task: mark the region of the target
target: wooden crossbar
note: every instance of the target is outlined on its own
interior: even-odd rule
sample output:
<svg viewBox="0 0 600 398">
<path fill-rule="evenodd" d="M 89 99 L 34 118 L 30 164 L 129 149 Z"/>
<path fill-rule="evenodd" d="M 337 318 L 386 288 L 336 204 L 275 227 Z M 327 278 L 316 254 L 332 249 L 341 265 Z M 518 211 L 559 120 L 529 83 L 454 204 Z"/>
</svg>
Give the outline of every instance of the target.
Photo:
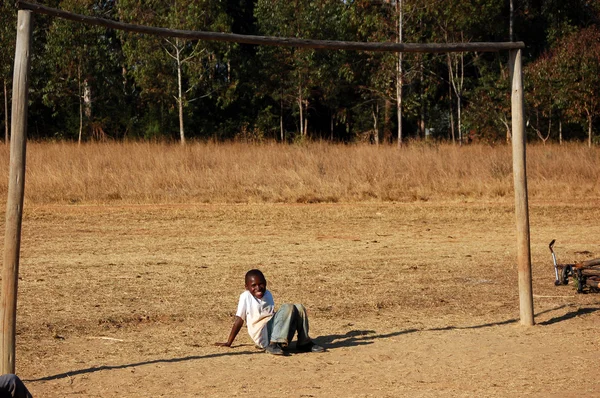
<svg viewBox="0 0 600 398">
<path fill-rule="evenodd" d="M 383 52 L 432 53 L 463 52 L 494 52 L 526 48 L 524 42 L 506 42 L 450 43 L 403 43 L 381 42 L 363 42 L 320 40 L 245 35 L 229 33 L 201 31 L 193 31 L 153 27 L 131 24 L 100 18 L 81 15 L 33 3 L 17 1 L 16 6 L 20 9 L 53 16 L 68 20 L 120 30 L 166 37 L 176 37 L 193 40 L 199 40 L 242 43 L 247 44 L 275 46 L 285 46 L 303 48 L 349 50 Z"/>
</svg>

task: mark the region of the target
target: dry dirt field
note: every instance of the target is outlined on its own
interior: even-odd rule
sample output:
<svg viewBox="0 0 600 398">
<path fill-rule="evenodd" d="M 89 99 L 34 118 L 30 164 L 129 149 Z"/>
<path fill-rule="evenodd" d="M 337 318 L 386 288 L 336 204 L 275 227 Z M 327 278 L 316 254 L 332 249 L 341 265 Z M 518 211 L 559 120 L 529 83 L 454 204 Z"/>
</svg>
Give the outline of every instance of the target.
<svg viewBox="0 0 600 398">
<path fill-rule="evenodd" d="M 25 205 L 18 307 L 16 370 L 36 397 L 220 397 L 243 396 L 290 397 L 517 397 L 598 397 L 600 295 L 576 293 L 572 286 L 555 287 L 548 242 L 556 237 L 555 251 L 563 262 L 600 256 L 600 203 L 596 201 L 572 203 L 530 201 L 534 295 L 536 327 L 523 327 L 519 323 L 514 216 L 512 201 L 476 201 L 338 204 L 144 205 L 101 206 L 71 205 Z M 313 338 L 329 350 L 325 353 L 273 357 L 254 349 L 244 327 L 231 349 L 213 346 L 227 338 L 246 270 L 257 267 L 263 269 L 276 302 L 302 302 L 308 307 Z"/>
</svg>

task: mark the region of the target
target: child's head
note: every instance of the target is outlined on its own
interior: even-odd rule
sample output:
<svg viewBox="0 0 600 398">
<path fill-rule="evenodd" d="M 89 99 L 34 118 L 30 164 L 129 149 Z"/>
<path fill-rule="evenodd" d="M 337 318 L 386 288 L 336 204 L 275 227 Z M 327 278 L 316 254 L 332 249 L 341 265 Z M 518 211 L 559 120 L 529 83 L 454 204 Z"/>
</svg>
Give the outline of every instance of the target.
<svg viewBox="0 0 600 398">
<path fill-rule="evenodd" d="M 266 291 L 266 287 L 267 283 L 265 278 L 263 274 L 260 270 L 256 269 L 252 269 L 246 273 L 245 278 L 245 287 L 255 298 L 262 299 Z"/>
</svg>

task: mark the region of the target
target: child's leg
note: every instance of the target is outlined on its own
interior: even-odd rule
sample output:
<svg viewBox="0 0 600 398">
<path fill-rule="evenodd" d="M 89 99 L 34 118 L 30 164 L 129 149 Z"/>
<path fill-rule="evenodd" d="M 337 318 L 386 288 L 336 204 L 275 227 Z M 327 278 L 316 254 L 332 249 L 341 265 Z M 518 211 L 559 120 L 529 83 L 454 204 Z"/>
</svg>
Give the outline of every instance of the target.
<svg viewBox="0 0 600 398">
<path fill-rule="evenodd" d="M 273 319 L 273 325 L 270 340 L 273 343 L 279 343 L 287 346 L 297 332 L 299 345 L 310 343 L 308 317 L 305 309 L 302 304 L 283 304 L 276 313 Z"/>
<path fill-rule="evenodd" d="M 295 306 L 298 314 L 296 324 L 296 329 L 298 334 L 297 349 L 301 352 L 309 352 L 320 353 L 325 351 L 324 347 L 318 345 L 313 342 L 309 336 L 309 325 L 307 313 L 303 305 L 297 303 Z"/>
<path fill-rule="evenodd" d="M 297 335 L 297 345 L 303 345 L 311 342 L 309 335 L 309 327 L 308 316 L 305 307 L 301 304 L 294 304 L 295 309 L 296 307 L 297 313 L 296 327 Z"/>
<path fill-rule="evenodd" d="M 285 348 L 292 339 L 296 331 L 296 320 L 298 317 L 298 310 L 294 305 L 288 304 L 283 304 L 275 314 L 273 318 L 272 329 L 270 340 L 271 343 L 277 343 L 282 344 Z"/>
</svg>

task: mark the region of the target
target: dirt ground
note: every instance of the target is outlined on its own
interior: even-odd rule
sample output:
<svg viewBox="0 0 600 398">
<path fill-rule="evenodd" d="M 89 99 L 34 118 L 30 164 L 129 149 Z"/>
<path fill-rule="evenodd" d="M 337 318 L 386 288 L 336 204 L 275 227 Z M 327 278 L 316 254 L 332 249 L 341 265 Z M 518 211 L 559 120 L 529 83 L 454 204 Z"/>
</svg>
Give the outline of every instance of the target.
<svg viewBox="0 0 600 398">
<path fill-rule="evenodd" d="M 469 202 L 283 205 L 211 205 L 43 206 L 25 205 L 18 309 L 16 370 L 36 397 L 203 397 L 259 396 L 276 397 L 466 397 L 481 396 L 590 397 L 599 395 L 600 294 L 576 294 L 573 286 L 555 287 L 548 242 L 557 238 L 555 249 L 561 262 L 600 256 L 600 203 L 530 203 L 534 297 L 536 327 L 520 326 L 513 202 Z M 322 354 L 293 354 L 275 358 L 255 349 L 244 328 L 231 349 L 213 346 L 227 338 L 246 270 L 257 267 L 263 269 L 276 302 L 303 302 L 308 308 L 313 338 L 329 350 Z"/>
</svg>

